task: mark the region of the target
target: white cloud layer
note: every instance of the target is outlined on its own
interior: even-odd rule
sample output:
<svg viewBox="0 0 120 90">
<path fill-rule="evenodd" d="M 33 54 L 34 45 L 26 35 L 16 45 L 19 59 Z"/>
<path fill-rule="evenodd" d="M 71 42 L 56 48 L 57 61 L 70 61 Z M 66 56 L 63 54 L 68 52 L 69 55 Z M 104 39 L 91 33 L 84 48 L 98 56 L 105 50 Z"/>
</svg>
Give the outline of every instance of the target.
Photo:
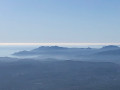
<svg viewBox="0 0 120 90">
<path fill-rule="evenodd" d="M 95 45 L 120 45 L 120 43 L 0 43 L 0 45 L 37 45 L 50 46 L 58 45 L 58 46 L 60 45 L 63 46 L 61 45 L 66 46 L 77 46 L 82 45 L 82 46 Z"/>
</svg>

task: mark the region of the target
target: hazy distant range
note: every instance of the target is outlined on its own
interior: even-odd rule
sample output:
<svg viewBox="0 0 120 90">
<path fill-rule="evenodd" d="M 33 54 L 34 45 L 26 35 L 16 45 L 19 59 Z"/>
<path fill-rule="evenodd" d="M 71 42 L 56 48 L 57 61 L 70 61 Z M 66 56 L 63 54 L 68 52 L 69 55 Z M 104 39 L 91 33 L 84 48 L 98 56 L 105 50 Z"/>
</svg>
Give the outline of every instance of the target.
<svg viewBox="0 0 120 90">
<path fill-rule="evenodd" d="M 108 45 L 110 46 L 98 46 L 90 47 L 86 46 L 88 47 L 82 46 L 83 47 L 79 46 L 78 47 L 72 46 L 73 47 L 58 46 L 0 46 L 0 57 L 11 57 L 24 58 L 41 59 L 47 59 L 51 60 L 49 59 L 62 60 L 71 60 L 88 61 L 96 61 L 100 62 L 98 61 L 112 62 L 110 61 L 114 62 L 118 62 L 116 63 L 120 62 L 120 47 L 112 45 Z"/>
<path fill-rule="evenodd" d="M 31 46 L 25 45 L 20 45 L 22 46 L 18 45 L 3 45 L 5 46 L 1 45 L 0 46 L 0 57 L 9 57 L 7 56 L 11 57 L 15 57 L 12 55 L 14 52 L 17 52 L 25 50 L 31 50 L 36 48 L 41 46 L 38 45 L 29 45 Z M 65 47 L 77 47 L 81 48 L 80 47 L 82 48 L 85 47 L 83 48 L 92 47 L 98 48 L 103 46 L 101 45 L 102 46 L 98 45 L 95 45 L 91 46 L 62 46 Z"/>
<path fill-rule="evenodd" d="M 20 50 L 16 50 L 16 51 L 11 53 L 12 56 L 19 58 L 30 58 L 40 60 L 67 60 L 84 61 L 88 61 L 105 62 L 111 62 L 120 63 L 120 47 L 112 45 L 108 45 L 110 46 L 104 46 L 100 48 L 93 48 L 89 47 L 85 48 L 73 47 L 68 47 L 52 46 L 41 46 L 36 48 L 34 47 L 27 47 L 27 48 L 23 50 L 24 49 Z M 20 47 L 19 49 L 21 49 Z"/>
</svg>

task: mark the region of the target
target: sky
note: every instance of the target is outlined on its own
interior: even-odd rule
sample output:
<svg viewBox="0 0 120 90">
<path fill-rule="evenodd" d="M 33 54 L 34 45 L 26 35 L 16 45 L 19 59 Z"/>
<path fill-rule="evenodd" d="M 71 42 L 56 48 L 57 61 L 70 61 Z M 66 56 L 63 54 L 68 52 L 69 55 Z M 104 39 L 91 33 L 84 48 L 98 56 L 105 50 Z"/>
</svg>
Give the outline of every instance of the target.
<svg viewBox="0 0 120 90">
<path fill-rule="evenodd" d="M 120 0 L 0 0 L 0 43 L 119 43 L 120 39 Z"/>
</svg>

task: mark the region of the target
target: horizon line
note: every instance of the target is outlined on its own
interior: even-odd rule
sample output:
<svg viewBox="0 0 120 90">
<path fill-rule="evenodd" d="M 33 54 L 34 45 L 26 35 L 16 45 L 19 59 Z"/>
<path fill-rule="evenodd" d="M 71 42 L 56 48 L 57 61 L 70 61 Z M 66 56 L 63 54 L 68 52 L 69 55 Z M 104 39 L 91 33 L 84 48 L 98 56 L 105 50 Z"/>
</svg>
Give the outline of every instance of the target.
<svg viewBox="0 0 120 90">
<path fill-rule="evenodd" d="M 96 45 L 120 45 L 120 43 L 0 43 L 0 46 L 9 45 L 24 45 L 22 46 L 27 45 L 33 45 L 31 46 L 35 45 L 36 47 L 36 45 L 45 46 L 83 46 Z"/>
</svg>

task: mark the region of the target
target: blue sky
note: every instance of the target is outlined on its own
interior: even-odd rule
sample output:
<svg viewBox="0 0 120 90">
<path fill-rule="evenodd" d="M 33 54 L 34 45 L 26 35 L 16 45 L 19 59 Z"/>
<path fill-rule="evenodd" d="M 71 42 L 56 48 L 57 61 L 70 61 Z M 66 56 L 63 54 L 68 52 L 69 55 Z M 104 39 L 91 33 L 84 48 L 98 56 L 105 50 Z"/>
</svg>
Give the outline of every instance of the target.
<svg viewBox="0 0 120 90">
<path fill-rule="evenodd" d="M 56 43 L 106 43 L 118 43 L 120 40 L 120 0 L 0 0 L 0 43 Z"/>
</svg>

